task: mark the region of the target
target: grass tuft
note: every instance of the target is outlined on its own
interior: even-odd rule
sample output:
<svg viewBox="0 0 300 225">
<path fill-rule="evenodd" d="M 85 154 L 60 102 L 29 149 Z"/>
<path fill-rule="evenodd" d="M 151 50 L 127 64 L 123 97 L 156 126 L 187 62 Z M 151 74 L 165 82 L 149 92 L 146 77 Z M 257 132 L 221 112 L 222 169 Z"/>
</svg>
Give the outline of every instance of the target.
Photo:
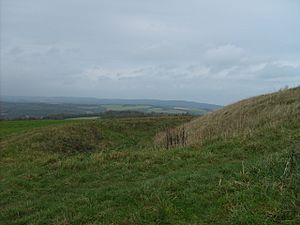
<svg viewBox="0 0 300 225">
<path fill-rule="evenodd" d="M 55 127 L 40 131 L 39 133 L 33 135 L 32 139 L 31 148 L 34 149 L 38 149 L 44 151 L 49 151 L 63 153 L 89 152 L 97 149 L 100 145 L 101 141 L 103 138 L 101 127 L 99 123 L 95 122 L 89 122 L 82 124 L 71 124 L 61 127 Z"/>
</svg>

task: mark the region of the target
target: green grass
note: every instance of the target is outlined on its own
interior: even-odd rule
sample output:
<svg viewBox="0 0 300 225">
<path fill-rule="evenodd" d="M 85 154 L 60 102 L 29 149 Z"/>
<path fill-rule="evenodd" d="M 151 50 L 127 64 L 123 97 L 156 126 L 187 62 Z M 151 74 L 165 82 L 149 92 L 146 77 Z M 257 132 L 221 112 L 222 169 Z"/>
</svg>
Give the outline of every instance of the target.
<svg viewBox="0 0 300 225">
<path fill-rule="evenodd" d="M 37 128 L 45 127 L 51 125 L 63 124 L 69 122 L 65 120 L 15 120 L 13 121 L 0 121 L 0 138 L 3 138 L 10 135 L 17 134 L 32 130 L 32 129 Z"/>
<path fill-rule="evenodd" d="M 5 136 L 0 152 L 0 224 L 299 224 L 300 220 L 299 212 L 300 150 L 300 120 L 277 127 L 259 129 L 247 136 L 236 136 L 232 139 L 208 141 L 201 146 L 194 145 L 189 147 L 166 150 L 153 145 L 153 139 L 156 133 L 169 127 L 175 127 L 190 120 L 190 117 L 161 117 L 154 118 L 104 119 L 92 121 L 73 121 L 64 125 L 54 125 L 49 121 L 49 127 L 30 130 L 38 126 L 23 122 L 23 130 L 15 129 L 18 134 L 11 129 L 10 134 L 15 133 L 14 137 Z M 91 151 L 66 152 L 48 147 L 62 143 L 66 145 L 82 143 L 93 134 L 88 132 L 99 132 L 101 138 Z M 91 131 L 94 125 L 100 130 Z M 57 139 L 57 135 L 62 136 L 59 143 Z M 24 130 L 29 132 L 22 136 Z M 69 135 L 71 129 L 74 135 Z"/>
</svg>

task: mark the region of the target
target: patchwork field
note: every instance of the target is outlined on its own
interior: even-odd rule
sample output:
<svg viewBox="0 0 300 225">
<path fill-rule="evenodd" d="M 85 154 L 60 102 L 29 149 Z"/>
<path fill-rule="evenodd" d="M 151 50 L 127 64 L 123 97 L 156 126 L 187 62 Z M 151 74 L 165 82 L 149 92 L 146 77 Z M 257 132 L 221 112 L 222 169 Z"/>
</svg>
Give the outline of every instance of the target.
<svg viewBox="0 0 300 225">
<path fill-rule="evenodd" d="M 59 115 L 61 119 L 73 117 L 96 116 L 101 116 L 112 111 L 113 112 L 134 112 L 148 114 L 183 114 L 202 115 L 206 113 L 220 108 L 221 106 L 209 104 L 185 101 L 165 100 L 136 100 L 114 99 L 67 98 L 59 97 L 54 98 L 14 97 L 10 97 L 4 96 L 0 103 L 0 119 L 26 119 L 30 118 L 39 119 L 51 118 L 52 120 L 56 115 L 56 120 Z"/>
</svg>

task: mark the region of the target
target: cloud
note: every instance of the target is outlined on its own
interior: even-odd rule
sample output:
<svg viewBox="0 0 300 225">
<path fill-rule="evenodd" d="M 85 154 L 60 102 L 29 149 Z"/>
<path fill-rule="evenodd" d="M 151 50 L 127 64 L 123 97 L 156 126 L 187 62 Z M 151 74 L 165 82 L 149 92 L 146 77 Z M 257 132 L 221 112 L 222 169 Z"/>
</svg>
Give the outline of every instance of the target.
<svg viewBox="0 0 300 225">
<path fill-rule="evenodd" d="M 274 61 L 273 64 L 279 67 L 290 67 L 295 69 L 300 68 L 300 60 L 296 61 L 282 60 L 277 60 L 279 61 Z"/>
<path fill-rule="evenodd" d="M 273 81 L 279 81 L 283 82 L 290 81 L 300 81 L 300 66 L 292 62 L 284 61 L 274 61 L 276 62 L 269 63 L 265 65 L 262 69 L 256 72 L 257 77 L 258 81 L 259 79 L 263 79 Z"/>
<path fill-rule="evenodd" d="M 222 68 L 230 66 L 235 64 L 239 64 L 243 59 L 245 56 L 245 50 L 241 48 L 231 44 L 225 44 L 227 45 L 223 45 L 208 49 L 205 53 L 204 55 L 204 59 L 207 64 L 220 66 Z"/>
<path fill-rule="evenodd" d="M 131 0 L 125 1 L 109 0 L 90 0 L 88 5 L 84 0 L 54 0 L 50 1 L 28 0 L 24 1 L 10 0 L 2 0 L 1 5 L 1 73 L 1 92 L 10 95 L 76 95 L 102 97 L 153 98 L 176 98 L 212 102 L 223 104 L 246 97 L 278 89 L 284 85 L 299 85 L 299 70 L 300 50 L 299 43 L 300 31 L 298 27 L 300 2 L 292 0 L 282 1 L 263 1 L 255 0 L 246 2 L 237 0 L 224 1 L 210 0 L 187 0 L 143 1 Z"/>
<path fill-rule="evenodd" d="M 96 81 L 100 81 L 108 79 L 111 80 L 116 81 L 120 80 L 131 79 L 141 77 L 144 75 L 142 70 L 138 69 L 122 69 L 122 70 L 97 67 L 92 68 L 87 69 L 83 72 L 83 76 L 82 79 L 88 78 L 87 79 L 94 82 Z"/>
</svg>

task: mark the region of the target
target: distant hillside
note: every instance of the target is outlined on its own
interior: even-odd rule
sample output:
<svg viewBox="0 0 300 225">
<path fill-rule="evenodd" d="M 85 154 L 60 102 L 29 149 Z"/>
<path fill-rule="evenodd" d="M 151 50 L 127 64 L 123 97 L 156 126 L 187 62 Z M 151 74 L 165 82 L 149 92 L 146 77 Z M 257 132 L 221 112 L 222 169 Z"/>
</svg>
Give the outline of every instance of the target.
<svg viewBox="0 0 300 225">
<path fill-rule="evenodd" d="M 185 131 L 187 136 L 187 143 L 188 145 L 192 144 L 203 143 L 208 140 L 233 138 L 231 137 L 244 135 L 246 136 L 252 133 L 252 132 L 261 128 L 280 128 L 281 125 L 287 122 L 296 121 L 300 119 L 300 87 L 281 91 L 275 93 L 258 96 L 243 100 L 223 108 L 191 121 L 183 126 Z M 176 136 L 179 131 L 183 128 L 178 128 L 169 133 L 161 133 L 157 135 L 157 141 L 160 142 L 164 141 L 166 135 Z"/>
<path fill-rule="evenodd" d="M 53 103 L 86 104 L 111 105 L 146 105 L 166 107 L 179 107 L 186 108 L 205 109 L 211 111 L 219 108 L 222 106 L 213 104 L 201 103 L 191 101 L 169 100 L 165 100 L 143 99 L 101 99 L 97 98 L 79 97 L 39 97 L 17 96 L 3 96 L 1 100 L 5 102 L 24 103 Z"/>
<path fill-rule="evenodd" d="M 134 111 L 139 113 L 162 114 L 185 114 L 202 115 L 213 110 L 220 108 L 220 106 L 216 105 L 186 101 L 164 100 L 137 100 L 115 99 L 80 98 L 66 97 L 22 97 L 4 96 L 2 99 L 0 111 L 0 118 L 6 119 L 23 118 L 43 118 L 59 114 L 61 115 L 74 116 L 102 114 L 109 111 L 123 112 L 124 111 Z"/>
<path fill-rule="evenodd" d="M 64 115 L 68 116 L 85 115 L 97 114 L 104 112 L 105 108 L 98 105 L 71 104 L 69 103 L 64 104 L 44 103 L 40 103 L 18 102 L 1 102 L 0 118 L 5 119 L 29 118 L 43 118 L 48 117 L 54 115 Z"/>
</svg>

